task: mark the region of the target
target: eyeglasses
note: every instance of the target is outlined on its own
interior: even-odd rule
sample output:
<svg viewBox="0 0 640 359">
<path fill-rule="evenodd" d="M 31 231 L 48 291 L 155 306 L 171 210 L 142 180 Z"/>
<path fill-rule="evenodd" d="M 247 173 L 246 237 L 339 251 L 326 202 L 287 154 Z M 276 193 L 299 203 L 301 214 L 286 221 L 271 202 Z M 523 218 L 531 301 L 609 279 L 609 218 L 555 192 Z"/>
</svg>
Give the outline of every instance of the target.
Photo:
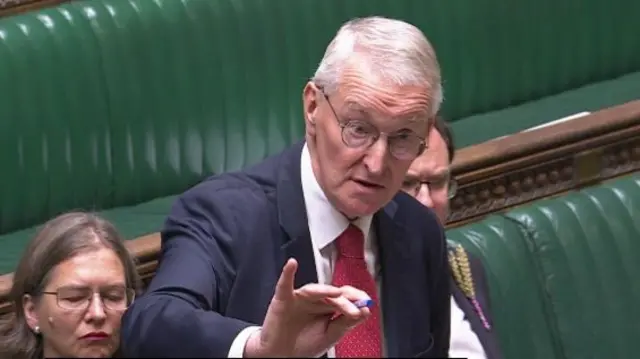
<svg viewBox="0 0 640 359">
<path fill-rule="evenodd" d="M 107 309 L 115 311 L 125 311 L 133 301 L 135 297 L 135 292 L 132 288 L 116 287 L 103 289 L 97 292 L 89 288 L 69 288 L 63 287 L 54 292 L 44 292 L 41 294 L 51 295 L 55 295 L 58 306 L 63 309 L 78 311 L 86 311 L 89 307 L 96 294 L 104 307 Z"/>
<path fill-rule="evenodd" d="M 433 181 L 413 181 L 407 182 L 403 184 L 403 190 L 413 194 L 417 194 L 419 190 L 421 185 L 427 185 L 430 191 L 437 191 L 442 190 L 446 187 L 448 199 L 453 199 L 457 193 L 458 185 L 456 179 L 445 179 L 447 180 Z"/>
<path fill-rule="evenodd" d="M 351 148 L 368 148 L 374 144 L 383 133 L 370 123 L 364 121 L 354 120 L 341 121 L 328 96 L 321 87 L 319 87 L 333 114 L 341 129 L 342 140 L 345 145 Z M 399 160 L 412 160 L 419 156 L 427 147 L 425 138 L 419 136 L 412 131 L 407 130 L 393 134 L 386 134 L 389 151 L 393 157 Z"/>
</svg>

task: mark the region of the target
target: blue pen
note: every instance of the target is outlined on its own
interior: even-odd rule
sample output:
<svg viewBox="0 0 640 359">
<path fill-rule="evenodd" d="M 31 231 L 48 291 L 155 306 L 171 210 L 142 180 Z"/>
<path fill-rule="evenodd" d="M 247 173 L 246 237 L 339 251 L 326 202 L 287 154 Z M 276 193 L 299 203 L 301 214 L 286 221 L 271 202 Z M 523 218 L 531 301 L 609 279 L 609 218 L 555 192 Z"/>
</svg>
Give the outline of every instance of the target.
<svg viewBox="0 0 640 359">
<path fill-rule="evenodd" d="M 369 307 L 369 308 L 373 306 L 374 303 L 372 299 L 362 299 L 354 302 L 353 302 L 356 307 L 360 308 Z"/>
</svg>

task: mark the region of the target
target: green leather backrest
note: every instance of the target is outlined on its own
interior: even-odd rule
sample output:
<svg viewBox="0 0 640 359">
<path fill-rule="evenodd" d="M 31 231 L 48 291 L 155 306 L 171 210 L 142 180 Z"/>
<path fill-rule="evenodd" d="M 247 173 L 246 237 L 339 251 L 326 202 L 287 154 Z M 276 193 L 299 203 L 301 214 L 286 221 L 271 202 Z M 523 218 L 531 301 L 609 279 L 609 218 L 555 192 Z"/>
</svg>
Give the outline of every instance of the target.
<svg viewBox="0 0 640 359">
<path fill-rule="evenodd" d="M 86 16 L 71 6 L 0 20 L 0 164 L 2 171 L 0 190 L 0 234 L 36 224 L 64 208 L 111 206 L 113 163 L 109 124 L 110 118 L 108 89 L 105 84 L 98 44 Z"/>
<path fill-rule="evenodd" d="M 561 352 L 555 338 L 556 330 L 550 320 L 550 313 L 545 300 L 542 279 L 529 249 L 528 238 L 519 225 L 513 221 L 501 216 L 492 216 L 482 221 L 446 231 L 448 239 L 461 244 L 468 250 L 482 259 L 489 283 L 492 312 L 494 319 L 494 324 L 503 354 L 506 359 L 516 358 L 521 359 L 546 359 L 561 358 Z"/>
<path fill-rule="evenodd" d="M 280 0 L 92 0 L 71 2 L 60 6 L 0 20 L 0 139 L 2 167 L 7 174 L 0 189 L 0 234 L 41 222 L 57 212 L 77 207 L 107 208 L 128 205 L 180 192 L 210 173 L 237 169 L 278 151 L 302 135 L 301 90 L 322 57 L 325 48 L 341 23 L 353 17 L 377 14 L 405 19 L 421 27 L 433 42 L 442 65 L 446 99 L 445 114 L 454 119 L 505 107 L 596 81 L 612 78 L 640 68 L 640 50 L 636 45 L 636 14 L 640 13 L 640 2 L 629 0 L 506 1 L 502 0 L 330 0 L 302 1 Z"/>
<path fill-rule="evenodd" d="M 640 334 L 640 174 L 635 174 L 599 186 L 558 198 L 539 202 L 507 214 L 524 225 L 532 242 L 532 250 L 541 270 L 544 287 L 555 318 L 566 356 L 570 359 L 636 357 Z"/>
</svg>

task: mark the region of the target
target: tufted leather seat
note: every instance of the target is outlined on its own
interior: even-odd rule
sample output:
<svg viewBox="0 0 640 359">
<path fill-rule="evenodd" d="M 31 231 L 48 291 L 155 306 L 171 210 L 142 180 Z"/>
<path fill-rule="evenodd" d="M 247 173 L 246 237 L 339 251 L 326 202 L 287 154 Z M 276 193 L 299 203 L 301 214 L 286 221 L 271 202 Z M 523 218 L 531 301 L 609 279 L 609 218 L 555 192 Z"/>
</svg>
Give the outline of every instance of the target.
<svg viewBox="0 0 640 359">
<path fill-rule="evenodd" d="M 561 354 L 550 313 L 551 308 L 546 302 L 544 288 L 536 262 L 528 247 L 528 238 L 522 227 L 516 222 L 502 216 L 492 216 L 480 222 L 447 231 L 447 238 L 460 244 L 483 261 L 490 287 L 490 294 L 494 325 L 503 354 L 505 358 L 533 359 L 542 358 L 560 358 Z"/>
<path fill-rule="evenodd" d="M 332 1 L 248 0 L 85 0 L 0 20 L 0 163 L 4 171 L 0 195 L 0 273 L 11 271 L 34 226 L 62 211 L 77 208 L 102 210 L 130 239 L 160 228 L 173 196 L 212 173 L 238 169 L 278 151 L 303 135 L 300 94 L 306 79 L 311 76 L 328 42 L 340 24 L 351 17 L 378 14 L 406 19 L 422 28 L 433 42 L 442 64 L 446 96 L 445 115 L 453 121 L 459 145 L 473 143 L 554 119 L 568 112 L 582 111 L 586 102 L 595 107 L 623 103 L 638 92 L 620 76 L 631 76 L 640 70 L 640 50 L 635 44 L 636 13 L 640 13 L 640 2 L 629 0 L 603 2 L 599 0 L 535 1 L 456 0 L 440 1 L 408 0 Z M 594 101 L 594 95 L 577 96 L 571 106 L 554 96 L 569 91 L 584 93 L 584 85 L 599 86 L 607 80 L 608 88 L 627 89 L 607 92 L 606 101 Z M 513 107 L 543 99 L 550 101 L 543 112 Z M 495 112 L 510 107 L 511 113 Z"/>
<path fill-rule="evenodd" d="M 595 187 L 571 193 L 565 196 L 541 201 L 467 226 L 447 231 L 448 237 L 481 257 L 487 267 L 496 327 L 506 358 L 620 358 L 633 357 L 637 351 L 637 341 L 640 330 L 640 207 L 640 174 L 633 174 Z"/>
<path fill-rule="evenodd" d="M 542 201 L 529 207 L 513 211 L 508 216 L 522 223 L 532 243 L 532 251 L 539 265 L 541 276 L 567 358 L 625 358 L 637 355 L 637 347 L 640 336 L 640 241 L 640 173 L 628 177 L 552 200 Z"/>
</svg>

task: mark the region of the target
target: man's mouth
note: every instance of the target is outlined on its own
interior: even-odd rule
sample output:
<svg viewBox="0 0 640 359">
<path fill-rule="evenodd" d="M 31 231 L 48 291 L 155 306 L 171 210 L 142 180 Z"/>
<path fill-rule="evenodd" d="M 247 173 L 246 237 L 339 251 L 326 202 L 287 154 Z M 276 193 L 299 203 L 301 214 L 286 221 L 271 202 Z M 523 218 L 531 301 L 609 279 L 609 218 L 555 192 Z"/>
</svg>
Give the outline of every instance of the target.
<svg viewBox="0 0 640 359">
<path fill-rule="evenodd" d="M 381 189 L 385 187 L 377 183 L 365 180 L 359 179 L 354 179 L 353 181 L 367 188 L 376 189 Z"/>
</svg>

